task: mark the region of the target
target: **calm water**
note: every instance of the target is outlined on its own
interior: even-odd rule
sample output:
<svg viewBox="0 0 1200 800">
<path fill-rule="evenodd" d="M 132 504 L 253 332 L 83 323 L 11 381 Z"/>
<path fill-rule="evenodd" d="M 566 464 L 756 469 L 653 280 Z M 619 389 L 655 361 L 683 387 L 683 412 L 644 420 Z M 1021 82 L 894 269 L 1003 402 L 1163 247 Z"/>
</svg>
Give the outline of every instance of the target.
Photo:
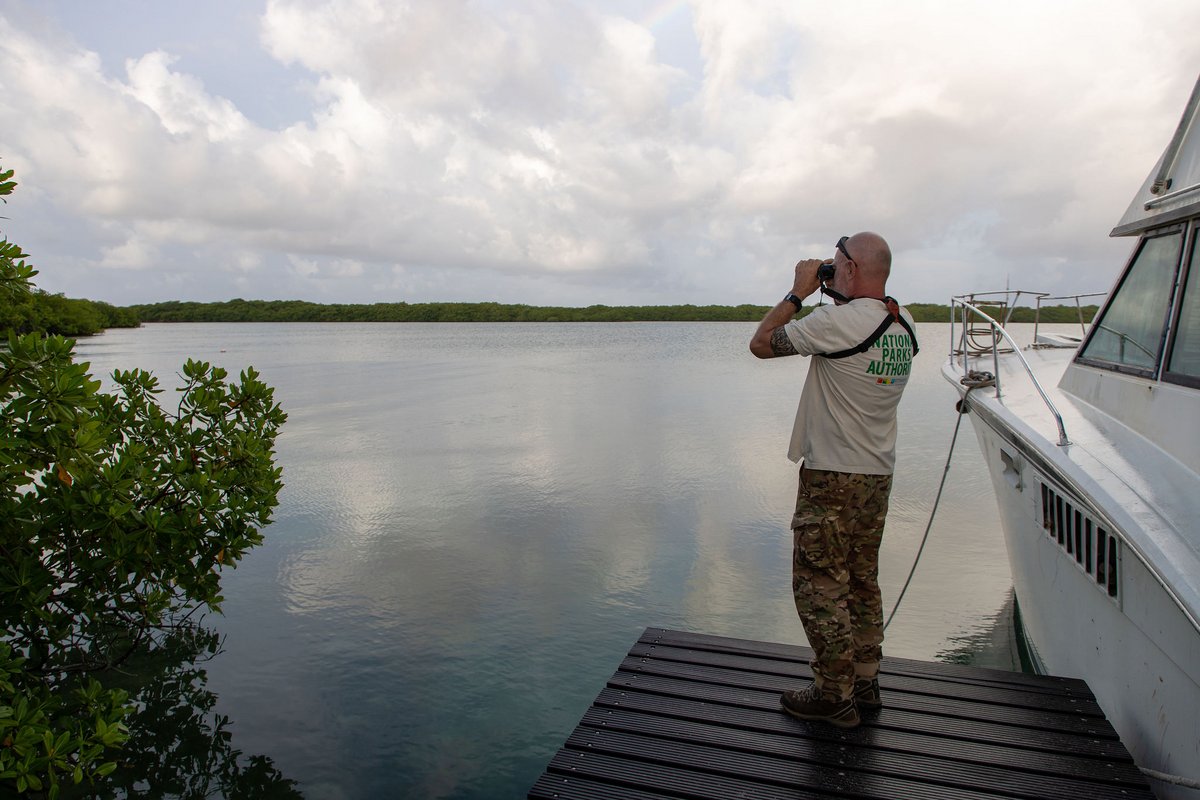
<svg viewBox="0 0 1200 800">
<path fill-rule="evenodd" d="M 224 651 L 185 675 L 181 682 L 202 694 L 191 722 L 201 755 L 173 756 L 185 773 L 179 784 L 215 792 L 318 798 L 521 798 L 645 626 L 664 626 L 745 638 L 804 643 L 790 596 L 790 512 L 797 480 L 785 448 L 806 364 L 801 358 L 759 362 L 746 351 L 753 323 L 639 324 L 257 324 L 153 325 L 82 340 L 77 349 L 99 377 L 116 368 L 146 367 L 168 385 L 189 355 L 236 371 L 255 365 L 290 415 L 277 444 L 286 487 L 265 544 L 224 577 L 225 614 L 207 621 L 224 639 Z M 964 424 L 929 546 L 884 646 L 889 655 L 1013 666 L 1004 634 L 1011 588 L 991 490 L 970 425 Z M 885 610 L 891 609 L 910 567 L 930 512 L 955 423 L 954 392 L 938 374 L 948 346 L 948 325 L 921 324 L 922 351 L 901 407 L 899 462 L 881 561 Z M 222 769 L 247 782 L 204 780 Z M 157 782 L 153 797 L 180 792 Z"/>
</svg>

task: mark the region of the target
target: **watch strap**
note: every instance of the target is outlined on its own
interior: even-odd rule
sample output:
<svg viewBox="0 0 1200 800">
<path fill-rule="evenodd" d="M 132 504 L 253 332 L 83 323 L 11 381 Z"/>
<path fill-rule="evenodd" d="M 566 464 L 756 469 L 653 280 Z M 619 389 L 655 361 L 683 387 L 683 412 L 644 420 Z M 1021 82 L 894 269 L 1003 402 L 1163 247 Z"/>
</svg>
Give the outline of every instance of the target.
<svg viewBox="0 0 1200 800">
<path fill-rule="evenodd" d="M 798 312 L 802 306 L 802 299 L 797 296 L 793 293 L 788 293 L 784 299 L 792 303 L 795 307 Z"/>
</svg>

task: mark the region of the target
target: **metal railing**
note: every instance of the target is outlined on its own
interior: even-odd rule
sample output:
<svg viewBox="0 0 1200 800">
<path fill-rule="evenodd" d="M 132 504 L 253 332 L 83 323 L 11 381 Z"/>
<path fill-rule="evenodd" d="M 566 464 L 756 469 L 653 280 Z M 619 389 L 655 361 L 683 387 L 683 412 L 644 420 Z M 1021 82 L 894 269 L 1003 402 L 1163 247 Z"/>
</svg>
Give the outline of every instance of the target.
<svg viewBox="0 0 1200 800">
<path fill-rule="evenodd" d="M 1090 293 L 1065 296 L 1050 296 L 1044 293 L 1036 293 L 1036 306 L 1034 326 L 1034 340 L 1036 344 L 1040 317 L 1041 305 L 1043 301 L 1052 300 L 1074 300 L 1077 307 L 1080 327 L 1082 333 L 1086 334 L 1087 329 L 1083 314 L 1081 300 L 1083 298 L 1096 297 L 1104 297 L 1108 293 L 1102 292 Z"/>
<path fill-rule="evenodd" d="M 999 361 L 1001 352 L 1010 353 L 1016 357 L 1054 418 L 1058 433 L 1058 446 L 1070 445 L 1061 415 L 1036 377 L 1016 342 L 1004 327 L 1011 317 L 1016 300 L 1022 293 L 1044 298 L 1049 294 L 1019 290 L 1007 291 L 972 294 L 951 298 L 951 360 L 961 355 L 964 379 L 969 374 L 968 364 L 970 356 L 985 357 L 989 351 L 992 355 L 995 397 L 1002 397 L 1001 375 Z M 1001 294 L 1006 298 L 1001 301 L 991 300 L 977 301 L 976 297 L 987 297 Z M 1001 311 L 1002 323 L 986 312 L 985 308 Z M 982 331 L 986 331 L 990 342 L 981 346 Z M 1001 342 L 1007 343 L 1008 347 L 1001 348 Z M 961 321 L 957 312 L 961 309 Z"/>
<path fill-rule="evenodd" d="M 1134 348 L 1147 356 L 1149 361 L 1146 366 L 1152 370 L 1158 361 L 1158 354 L 1150 349 L 1142 345 L 1128 334 L 1101 324 L 1096 328 L 1109 334 L 1118 340 L 1118 363 L 1124 365 L 1131 364 L 1126 358 L 1126 344 L 1131 344 Z"/>
</svg>

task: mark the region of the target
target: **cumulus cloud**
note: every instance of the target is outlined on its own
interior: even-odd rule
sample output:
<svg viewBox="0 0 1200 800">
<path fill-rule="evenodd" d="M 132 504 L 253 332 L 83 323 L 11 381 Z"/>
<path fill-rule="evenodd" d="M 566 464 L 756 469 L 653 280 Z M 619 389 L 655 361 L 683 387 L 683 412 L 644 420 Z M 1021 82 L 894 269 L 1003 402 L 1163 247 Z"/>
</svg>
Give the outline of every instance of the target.
<svg viewBox="0 0 1200 800">
<path fill-rule="evenodd" d="M 249 126 L 246 120 L 228 100 L 207 96 L 199 79 L 170 70 L 174 57 L 162 51 L 155 51 L 135 60 L 130 60 L 127 65 L 128 82 L 125 87 L 131 96 L 154 113 L 163 129 L 174 136 L 184 136 L 199 132 L 205 140 L 216 143 L 234 140 L 244 134 Z"/>
<path fill-rule="evenodd" d="M 135 235 L 118 245 L 102 248 L 101 266 L 119 269 L 143 270 L 151 268 L 154 264 L 157 253 L 154 247 L 143 238 Z"/>
<path fill-rule="evenodd" d="M 288 125 L 265 126 L 250 103 L 224 98 L 167 46 L 126 55 L 113 70 L 69 17 L 41 20 L 32 3 L 0 5 L 0 154 L 37 199 L 35 209 L 78 238 L 68 249 L 35 225 L 20 239 L 21 194 L 13 200 L 11 234 L 40 258 L 46 288 L 118 302 L 258 296 L 356 302 L 439 299 L 561 303 L 770 302 L 787 286 L 791 263 L 803 256 L 826 256 L 836 236 L 865 228 L 883 231 L 898 254 L 895 294 L 923 301 L 942 301 L 953 291 L 995 287 L 999 275 L 1055 280 L 1054 291 L 1104 288 L 1127 246 L 1104 238 L 1168 139 L 1200 65 L 1200 58 L 1173 32 L 1200 29 L 1200 8 L 1188 0 L 1094 3 L 855 3 L 707 0 L 679 3 L 668 24 L 619 15 L 612 4 L 541 2 L 401 4 L 372 0 L 267 0 L 257 21 L 260 45 L 308 98 L 308 111 Z M 693 71 L 667 50 L 682 40 L 696 49 Z"/>
</svg>

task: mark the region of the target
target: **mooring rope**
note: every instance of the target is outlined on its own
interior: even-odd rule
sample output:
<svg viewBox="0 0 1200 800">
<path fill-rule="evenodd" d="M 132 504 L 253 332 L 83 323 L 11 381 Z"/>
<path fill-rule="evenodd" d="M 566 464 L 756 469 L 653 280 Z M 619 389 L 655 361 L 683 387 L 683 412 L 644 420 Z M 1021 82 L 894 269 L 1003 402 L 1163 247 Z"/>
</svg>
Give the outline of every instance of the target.
<svg viewBox="0 0 1200 800">
<path fill-rule="evenodd" d="M 962 421 L 967 412 L 966 398 L 974 389 L 995 384 L 995 378 L 991 373 L 971 371 L 959 382 L 968 388 L 956 405 L 958 415 L 941 480 L 924 534 L 908 576 L 890 613 L 883 626 L 885 631 L 898 610 L 917 568 L 932 527 L 949 472 L 954 448 Z"/>
<path fill-rule="evenodd" d="M 1138 768 L 1147 776 L 1159 781 L 1194 789 L 1200 789 L 1200 780 L 1191 779 L 1182 776 L 1165 773 L 1145 767 Z"/>
</svg>

